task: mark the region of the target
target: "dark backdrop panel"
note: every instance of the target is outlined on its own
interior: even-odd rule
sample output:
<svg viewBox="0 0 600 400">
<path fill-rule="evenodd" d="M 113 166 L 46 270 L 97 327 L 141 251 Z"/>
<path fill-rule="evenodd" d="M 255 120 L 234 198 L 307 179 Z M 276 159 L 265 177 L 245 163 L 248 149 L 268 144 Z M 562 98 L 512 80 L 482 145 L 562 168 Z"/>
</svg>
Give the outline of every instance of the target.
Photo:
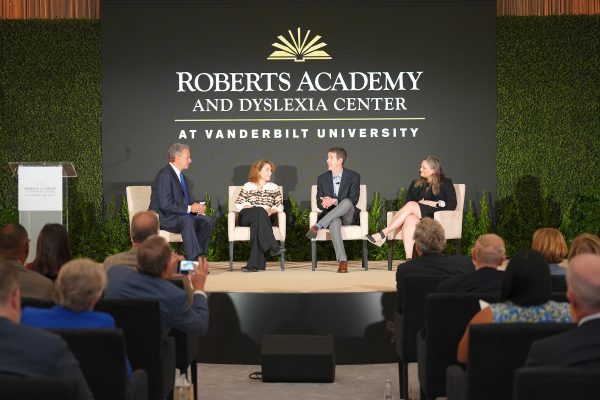
<svg viewBox="0 0 600 400">
<path fill-rule="evenodd" d="M 187 175 L 196 198 L 207 192 L 224 204 L 228 185 L 245 183 L 248 167 L 255 159 L 270 158 L 278 167 L 273 180 L 283 185 L 287 196 L 308 202 L 310 185 L 316 182 L 316 176 L 326 170 L 326 150 L 331 146 L 344 146 L 349 154 L 347 167 L 359 171 L 371 194 L 376 190 L 385 198 L 396 198 L 399 188 L 406 187 L 417 175 L 420 161 L 429 153 L 441 157 L 445 171 L 455 182 L 466 183 L 469 196 L 481 191 L 496 192 L 496 94 L 495 1 L 463 1 L 452 4 L 436 1 L 381 3 L 370 2 L 336 5 L 326 2 L 287 5 L 256 3 L 214 5 L 208 2 L 112 1 L 102 2 L 103 146 L 105 195 L 122 194 L 128 184 L 150 184 L 157 170 L 167 162 L 166 149 L 176 140 L 191 145 L 193 162 Z M 278 73 L 290 82 L 289 88 L 273 86 L 274 90 L 180 92 L 177 72 L 202 73 Z M 401 72 L 421 73 L 415 88 L 406 75 L 404 90 L 318 91 L 297 90 L 305 72 L 313 79 L 322 71 L 348 79 L 350 72 L 386 72 L 395 77 Z M 310 37 L 320 35 L 332 60 L 307 60 L 303 62 L 267 60 L 279 35 L 288 36 L 288 29 L 295 33 L 299 26 L 303 36 L 310 29 Z M 310 98 L 316 104 L 321 98 L 328 110 L 308 111 L 240 111 L 239 99 Z M 403 98 L 405 106 L 390 110 L 334 110 L 336 98 L 357 98 Z M 231 111 L 193 111 L 196 103 L 223 98 L 233 103 Z M 269 130 L 270 138 L 239 138 L 240 130 Z M 378 137 L 349 137 L 349 129 L 376 130 Z M 301 137 L 273 138 L 275 129 L 294 131 Z M 235 131 L 236 139 L 214 138 L 217 129 Z M 396 130 L 396 137 L 381 137 L 382 129 Z M 339 137 L 318 136 L 336 129 Z M 258 121 L 254 119 L 282 119 L 286 121 Z M 213 130 L 213 137 L 207 138 L 206 130 Z"/>
</svg>

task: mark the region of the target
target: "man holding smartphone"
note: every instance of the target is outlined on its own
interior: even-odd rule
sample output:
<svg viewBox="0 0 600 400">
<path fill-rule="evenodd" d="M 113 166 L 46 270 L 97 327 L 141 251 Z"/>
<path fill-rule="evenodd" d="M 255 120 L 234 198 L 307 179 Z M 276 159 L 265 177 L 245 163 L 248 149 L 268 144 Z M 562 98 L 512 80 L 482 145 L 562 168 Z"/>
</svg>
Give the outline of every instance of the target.
<svg viewBox="0 0 600 400">
<path fill-rule="evenodd" d="M 173 327 L 195 336 L 204 336 L 208 330 L 209 314 L 207 301 L 204 289 L 208 271 L 208 265 L 201 263 L 194 266 L 187 276 L 194 291 L 192 305 L 187 301 L 185 292 L 167 280 L 176 272 L 178 263 L 183 257 L 173 252 L 167 241 L 158 235 L 153 235 L 140 244 L 137 253 L 138 271 L 122 265 L 114 265 L 108 272 L 108 283 L 105 293 L 105 298 L 122 299 L 134 299 L 149 298 L 158 300 L 160 305 L 161 321 L 161 332 L 165 337 Z"/>
<path fill-rule="evenodd" d="M 159 171 L 152 185 L 151 199 L 149 209 L 159 213 L 160 229 L 175 233 L 181 233 L 187 259 L 198 260 L 201 264 L 206 265 L 206 257 L 210 240 L 213 223 L 212 219 L 204 215 L 207 206 L 202 202 L 193 202 L 186 178 L 182 172 L 188 168 L 192 161 L 189 145 L 176 143 L 168 149 L 169 163 Z"/>
</svg>

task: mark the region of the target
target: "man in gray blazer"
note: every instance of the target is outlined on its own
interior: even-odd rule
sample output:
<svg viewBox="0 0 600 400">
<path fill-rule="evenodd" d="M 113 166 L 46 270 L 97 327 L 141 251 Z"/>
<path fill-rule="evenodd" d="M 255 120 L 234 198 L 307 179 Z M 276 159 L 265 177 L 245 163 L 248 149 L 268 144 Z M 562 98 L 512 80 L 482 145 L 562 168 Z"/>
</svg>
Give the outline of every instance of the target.
<svg viewBox="0 0 600 400">
<path fill-rule="evenodd" d="M 339 262 L 338 273 L 348 273 L 347 258 L 341 234 L 341 226 L 346 225 L 353 225 L 358 219 L 361 211 L 357 206 L 360 194 L 360 176 L 357 172 L 344 168 L 344 164 L 347 158 L 347 152 L 342 147 L 333 147 L 328 150 L 328 156 L 327 160 L 328 172 L 320 175 L 317 180 L 317 196 L 316 201 L 318 208 L 322 210 L 318 218 L 318 222 L 307 231 L 306 236 L 311 240 L 316 238 L 319 229 L 327 228 L 329 229 L 337 260 Z"/>
<path fill-rule="evenodd" d="M 17 279 L 17 270 L 12 266 L 10 261 L 0 259 L 0 375 L 6 375 L 36 378 L 57 379 L 63 379 L 75 381 L 79 400 L 86 400 L 94 398 L 80 369 L 77 361 L 62 338 L 54 334 L 42 330 L 19 324 L 21 309 L 20 299 L 21 295 Z"/>
<path fill-rule="evenodd" d="M 105 298 L 111 299 L 155 299 L 159 301 L 162 335 L 166 336 L 172 328 L 176 328 L 186 333 L 196 336 L 202 336 L 206 334 L 208 328 L 209 316 L 208 304 L 204 290 L 208 269 L 207 265 L 200 264 L 193 272 L 187 276 L 194 290 L 193 300 L 192 304 L 188 303 L 185 292 L 167 280 L 175 271 L 178 261 L 184 259 L 172 251 L 165 239 L 159 236 L 151 236 L 139 246 L 137 257 L 139 273 L 130 267 L 115 265 L 108 272 L 108 283 L 105 293 Z"/>
<path fill-rule="evenodd" d="M 39 273 L 24 268 L 24 264 L 29 254 L 29 241 L 27 232 L 23 226 L 19 224 L 6 224 L 0 231 L 0 257 L 11 261 L 11 265 L 17 272 L 17 278 L 19 283 L 21 296 L 31 298 L 53 301 L 54 286 L 52 281 Z"/>
</svg>

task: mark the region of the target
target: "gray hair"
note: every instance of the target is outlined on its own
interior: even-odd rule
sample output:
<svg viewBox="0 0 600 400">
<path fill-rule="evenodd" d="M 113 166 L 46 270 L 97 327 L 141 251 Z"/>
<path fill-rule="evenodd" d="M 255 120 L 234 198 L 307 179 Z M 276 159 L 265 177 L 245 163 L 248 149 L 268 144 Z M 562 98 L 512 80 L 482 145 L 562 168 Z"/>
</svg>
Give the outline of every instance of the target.
<svg viewBox="0 0 600 400">
<path fill-rule="evenodd" d="M 423 253 L 436 253 L 442 251 L 446 242 L 444 230 L 441 224 L 437 221 L 431 218 L 425 217 L 416 226 L 413 238 Z"/>
<path fill-rule="evenodd" d="M 600 309 L 600 256 L 595 254 L 586 253 L 575 256 L 569 261 L 569 265 L 567 269 L 567 282 L 568 290 L 570 290 L 580 303 L 589 308 L 596 309 Z"/>
<path fill-rule="evenodd" d="M 87 258 L 81 258 L 72 260 L 66 263 L 60 268 L 55 285 L 57 303 L 64 307 L 77 311 L 87 310 L 92 302 L 98 300 L 101 296 L 107 284 L 107 276 L 102 264 L 97 263 Z"/>
<path fill-rule="evenodd" d="M 169 161 L 174 161 L 176 157 L 177 156 L 181 155 L 181 154 L 185 149 L 190 150 L 190 146 L 186 144 L 178 143 L 173 143 L 169 148 L 168 153 L 169 157 Z"/>
</svg>

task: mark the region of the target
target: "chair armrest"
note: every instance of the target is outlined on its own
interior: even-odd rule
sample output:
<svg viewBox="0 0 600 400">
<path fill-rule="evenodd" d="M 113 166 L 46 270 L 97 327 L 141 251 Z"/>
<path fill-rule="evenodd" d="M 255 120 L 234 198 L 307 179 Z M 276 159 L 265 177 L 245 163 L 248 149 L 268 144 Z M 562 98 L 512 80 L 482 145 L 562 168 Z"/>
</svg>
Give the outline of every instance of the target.
<svg viewBox="0 0 600 400">
<path fill-rule="evenodd" d="M 438 211 L 434 213 L 434 219 L 439 222 L 443 226 L 446 238 L 447 239 L 452 239 L 461 238 L 462 234 L 462 225 L 463 215 L 461 211 L 450 210 L 446 211 Z"/>
<path fill-rule="evenodd" d="M 370 232 L 368 232 L 369 227 L 368 218 L 368 212 L 366 211 L 361 211 L 359 216 L 360 218 L 360 223 L 361 233 L 362 235 L 366 235 Z"/>
<path fill-rule="evenodd" d="M 138 369 L 134 371 L 128 384 L 127 395 L 128 400 L 148 400 L 148 379 L 146 371 L 142 369 Z"/>
<path fill-rule="evenodd" d="M 283 241 L 285 241 L 286 235 L 286 213 L 284 212 L 278 212 L 277 215 L 278 225 L 280 233 L 281 236 Z"/>
<path fill-rule="evenodd" d="M 232 211 L 229 211 L 227 215 L 228 233 L 228 237 L 230 242 L 234 236 L 234 230 L 236 225 L 237 219 L 237 213 Z"/>
</svg>

